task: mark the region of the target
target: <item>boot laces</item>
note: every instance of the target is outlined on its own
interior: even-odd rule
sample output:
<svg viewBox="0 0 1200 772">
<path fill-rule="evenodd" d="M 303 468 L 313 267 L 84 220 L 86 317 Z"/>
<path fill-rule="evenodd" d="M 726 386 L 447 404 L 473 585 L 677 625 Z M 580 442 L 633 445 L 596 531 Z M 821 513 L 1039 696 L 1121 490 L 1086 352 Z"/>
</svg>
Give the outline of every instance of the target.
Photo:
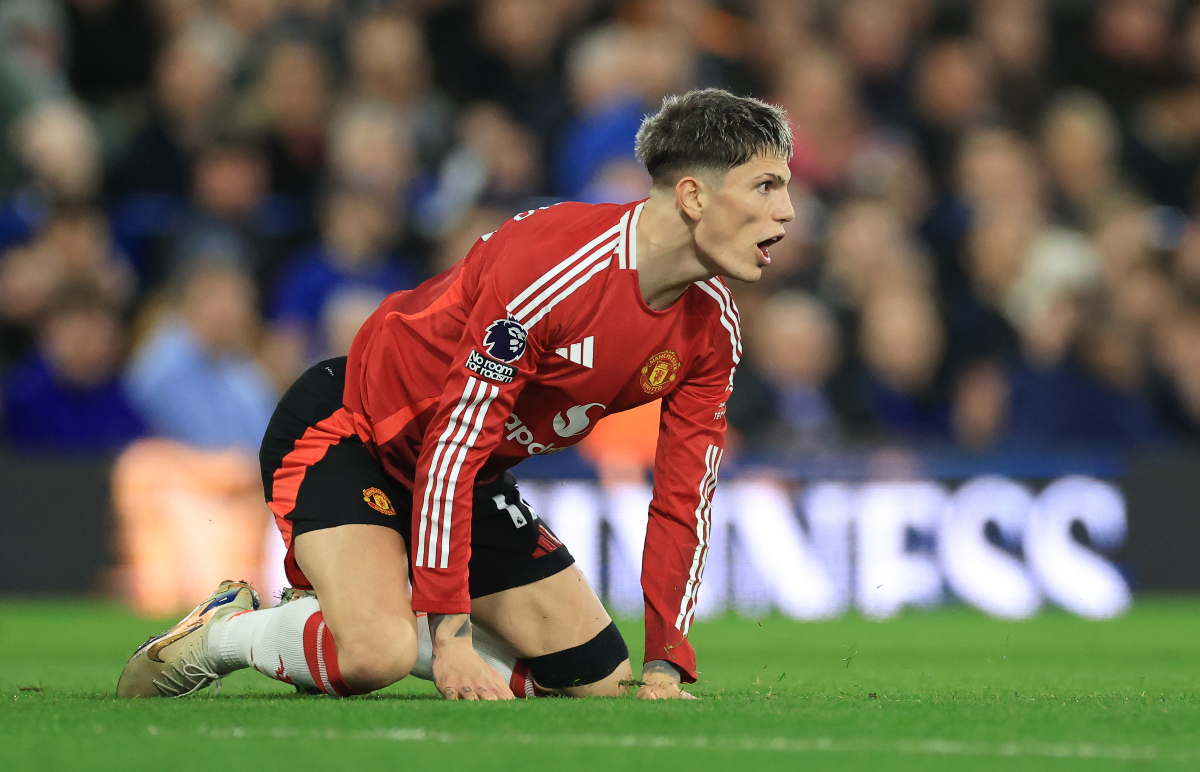
<svg viewBox="0 0 1200 772">
<path fill-rule="evenodd" d="M 165 697 L 181 697 L 189 695 L 211 685 L 215 685 L 214 695 L 220 693 L 222 678 L 199 652 L 190 652 L 179 658 L 169 671 L 165 670 L 161 672 L 165 682 L 154 679 L 153 683 Z"/>
</svg>

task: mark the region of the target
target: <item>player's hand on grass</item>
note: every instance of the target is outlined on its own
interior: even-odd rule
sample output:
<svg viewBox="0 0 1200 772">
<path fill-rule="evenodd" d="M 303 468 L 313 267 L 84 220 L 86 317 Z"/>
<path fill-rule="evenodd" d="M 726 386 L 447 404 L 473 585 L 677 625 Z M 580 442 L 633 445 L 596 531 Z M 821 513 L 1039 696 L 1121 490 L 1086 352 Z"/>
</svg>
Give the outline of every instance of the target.
<svg viewBox="0 0 1200 772">
<path fill-rule="evenodd" d="M 638 698 L 651 700 L 662 699 L 697 699 L 695 695 L 683 691 L 680 685 L 680 673 L 675 666 L 668 662 L 661 660 L 655 660 L 644 664 L 642 675 L 643 682 L 637 693 Z"/>
<path fill-rule="evenodd" d="M 429 618 L 433 649 L 432 667 L 435 683 L 440 694 L 449 700 L 486 701 L 515 699 L 508 685 L 496 670 L 485 663 L 475 652 L 472 645 L 470 615 L 439 615 L 429 614 Z"/>
</svg>

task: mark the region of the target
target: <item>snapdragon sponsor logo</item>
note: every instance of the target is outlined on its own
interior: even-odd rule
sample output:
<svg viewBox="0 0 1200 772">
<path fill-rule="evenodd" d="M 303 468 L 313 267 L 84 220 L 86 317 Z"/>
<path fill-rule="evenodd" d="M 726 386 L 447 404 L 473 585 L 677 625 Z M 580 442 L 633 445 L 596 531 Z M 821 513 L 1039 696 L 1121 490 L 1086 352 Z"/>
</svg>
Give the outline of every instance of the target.
<svg viewBox="0 0 1200 772">
<path fill-rule="evenodd" d="M 509 432 L 504 438 L 515 442 L 526 447 L 527 452 L 531 455 L 544 455 L 556 453 L 566 449 L 557 447 L 553 443 L 545 444 L 536 442 L 532 430 L 521 421 L 514 413 L 506 422 L 505 427 Z"/>
<path fill-rule="evenodd" d="M 563 438 L 577 435 L 588 429 L 591 420 L 587 411 L 594 407 L 599 407 L 603 410 L 606 406 L 602 403 L 595 402 L 582 405 L 577 405 L 567 409 L 566 414 L 568 418 L 564 419 L 562 413 L 556 414 L 553 420 L 553 427 L 556 433 Z"/>
</svg>

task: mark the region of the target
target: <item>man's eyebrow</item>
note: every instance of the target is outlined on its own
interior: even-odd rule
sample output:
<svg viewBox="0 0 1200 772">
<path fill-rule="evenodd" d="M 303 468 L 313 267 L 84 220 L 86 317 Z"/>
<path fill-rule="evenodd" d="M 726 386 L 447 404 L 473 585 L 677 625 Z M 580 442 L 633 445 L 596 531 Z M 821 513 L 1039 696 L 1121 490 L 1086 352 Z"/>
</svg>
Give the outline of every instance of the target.
<svg viewBox="0 0 1200 772">
<path fill-rule="evenodd" d="M 788 184 L 788 181 L 784 179 L 781 175 L 771 172 L 767 172 L 763 175 L 770 178 L 782 185 Z"/>
</svg>

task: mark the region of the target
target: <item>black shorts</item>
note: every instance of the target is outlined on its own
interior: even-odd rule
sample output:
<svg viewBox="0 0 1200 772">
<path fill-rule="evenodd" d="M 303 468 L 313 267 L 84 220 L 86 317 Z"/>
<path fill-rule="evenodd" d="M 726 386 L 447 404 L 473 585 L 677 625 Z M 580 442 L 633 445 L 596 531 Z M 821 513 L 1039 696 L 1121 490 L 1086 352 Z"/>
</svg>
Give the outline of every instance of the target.
<svg viewBox="0 0 1200 772">
<path fill-rule="evenodd" d="M 354 423 L 342 403 L 346 371 L 346 357 L 324 361 L 304 373 L 284 395 L 269 422 L 260 453 L 265 494 L 288 549 L 285 565 L 288 578 L 295 588 L 312 588 L 294 557 L 293 540 L 302 533 L 349 524 L 370 524 L 391 528 L 402 535 L 412 561 L 412 492 L 387 474 L 356 433 Z M 568 550 L 520 496 L 515 477 L 506 471 L 500 478 L 474 490 L 469 587 L 472 599 L 520 586 L 557 574 L 575 562 Z"/>
</svg>

